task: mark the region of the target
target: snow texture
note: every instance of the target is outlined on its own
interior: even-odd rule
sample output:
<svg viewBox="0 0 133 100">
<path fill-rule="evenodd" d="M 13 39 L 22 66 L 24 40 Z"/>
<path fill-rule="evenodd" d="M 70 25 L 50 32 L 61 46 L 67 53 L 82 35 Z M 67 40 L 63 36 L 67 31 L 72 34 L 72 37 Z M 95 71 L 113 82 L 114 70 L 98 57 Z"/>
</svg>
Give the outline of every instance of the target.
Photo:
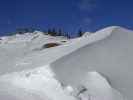
<svg viewBox="0 0 133 100">
<path fill-rule="evenodd" d="M 132 58 L 133 60 L 133 52 L 132 54 L 133 48 L 133 44 L 132 46 L 133 40 L 133 31 L 128 30 L 120 27 L 110 27 L 104 29 L 97 32 L 93 35 L 88 38 L 88 41 L 86 41 L 87 38 L 80 41 L 80 42 L 85 44 L 83 47 L 68 55 L 63 57 L 55 62 L 51 64 L 51 66 L 55 72 L 58 79 L 59 80 L 65 83 L 71 84 L 73 86 L 77 86 L 82 80 L 85 75 L 89 71 L 94 71 L 98 72 L 107 77 L 112 87 L 118 91 L 122 94 L 124 99 L 131 100 L 132 100 L 133 96 L 132 94 L 133 92 L 133 78 L 132 80 L 133 72 L 133 66 L 132 68 L 133 63 Z M 88 43 L 89 39 L 93 39 L 97 40 L 91 43 Z M 104 39 L 99 40 L 98 37 L 102 38 Z M 66 70 L 64 72 L 60 71 L 62 70 Z M 70 74 L 70 78 L 68 78 L 69 76 Z"/>
<path fill-rule="evenodd" d="M 133 86 L 132 87 L 133 81 L 131 77 L 133 75 L 132 70 L 133 61 L 132 63 L 133 55 L 133 48 L 132 44 L 133 40 L 133 32 L 129 30 L 117 26 L 113 26 L 101 30 L 91 34 L 87 32 L 84 36 L 74 39 L 67 39 L 64 37 L 56 36 L 58 37 L 53 37 L 48 35 L 44 35 L 44 33 L 37 31 L 33 33 L 26 33 L 22 35 L 17 34 L 12 36 L 1 37 L 0 44 L 0 95 L 0 99 L 5 100 L 67 100 L 132 100 Z M 58 43 L 62 45 L 56 47 L 50 48 L 41 48 L 48 43 Z"/>
</svg>

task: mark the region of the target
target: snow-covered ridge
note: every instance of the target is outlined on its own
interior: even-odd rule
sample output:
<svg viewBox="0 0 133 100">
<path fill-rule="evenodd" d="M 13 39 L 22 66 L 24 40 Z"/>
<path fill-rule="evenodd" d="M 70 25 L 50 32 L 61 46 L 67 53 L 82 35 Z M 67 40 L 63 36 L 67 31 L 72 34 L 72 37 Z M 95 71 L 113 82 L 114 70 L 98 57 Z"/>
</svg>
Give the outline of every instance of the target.
<svg viewBox="0 0 133 100">
<path fill-rule="evenodd" d="M 86 46 L 86 45 L 91 44 L 97 42 L 101 40 L 107 39 L 109 37 L 113 34 L 115 34 L 115 31 L 120 30 L 128 32 L 126 31 L 129 31 L 125 29 L 117 26 L 111 26 L 113 27 L 108 27 L 96 32 L 97 33 L 93 33 L 87 37 L 83 37 L 75 39 L 71 39 L 69 40 L 65 38 L 61 37 L 52 37 L 47 35 L 43 35 L 43 33 L 39 32 L 29 33 L 23 34 L 25 35 L 19 35 L 20 39 L 22 37 L 28 36 L 33 38 L 30 38 L 30 41 L 27 42 L 27 38 L 25 43 L 25 38 L 23 42 L 16 42 L 20 40 L 14 36 L 12 37 L 15 38 L 15 39 L 13 43 L 8 43 L 0 44 L 0 56 L 4 57 L 1 59 L 0 60 L 0 66 L 6 66 L 3 68 L 4 67 L 0 67 L 1 71 L 0 70 L 0 74 L 2 74 L 10 72 L 20 71 L 28 68 L 35 68 L 39 66 L 46 65 L 55 61 L 58 59 L 71 53 L 74 52 L 79 49 Z M 51 42 L 54 43 L 52 42 L 63 44 L 60 46 L 58 46 L 54 48 L 44 49 L 42 49 L 43 45 Z M 11 39 L 7 40 L 10 41 L 10 40 Z M 9 36 L 8 38 L 10 38 Z M 23 38 L 22 39 L 23 41 Z"/>
<path fill-rule="evenodd" d="M 81 48 L 70 54 L 59 59 L 51 64 L 52 67 L 55 71 L 57 76 L 60 81 L 74 85 L 78 85 L 76 84 L 81 81 L 84 76 L 88 71 L 92 71 L 94 70 L 101 73 L 106 76 L 110 80 L 111 84 L 111 86 L 117 90 L 128 100 L 132 100 L 133 96 L 132 97 L 133 87 L 132 85 L 133 83 L 131 76 L 133 76 L 133 63 L 131 59 L 133 59 L 133 52 L 132 54 L 133 48 L 132 44 L 133 40 L 133 31 L 124 28 L 118 27 L 114 26 L 116 27 L 109 27 L 96 32 L 88 38 L 88 39 L 84 37 L 82 41 L 83 44 Z M 71 77 L 71 78 L 66 79 L 70 73 Z M 63 72 L 60 71 L 64 69 L 65 71 Z M 71 79 L 75 78 L 75 80 Z"/>
<path fill-rule="evenodd" d="M 114 50 L 111 47 L 119 43 L 120 42 L 116 40 L 121 40 L 125 38 L 131 38 L 128 40 L 132 41 L 130 34 L 132 31 L 116 26 L 112 26 L 114 27 L 109 27 L 96 32 L 95 33 L 87 34 L 81 38 L 71 39 L 70 40 L 63 37 L 53 37 L 48 35 L 44 35 L 44 34 L 40 32 L 30 33 L 26 33 L 22 35 L 16 35 L 9 37 L 3 37 L 2 41 L 0 45 L 0 57 L 1 55 L 0 64 L 0 99 L 5 100 L 24 100 L 25 98 L 29 100 L 41 100 L 45 99 L 50 100 L 92 100 L 124 100 L 123 95 L 125 91 L 121 90 L 121 86 L 114 85 L 114 83 L 117 83 L 113 76 L 110 77 L 110 72 L 104 68 L 99 69 L 95 68 L 96 66 L 99 68 L 101 67 L 101 64 L 108 66 L 104 61 L 105 59 L 98 59 L 105 57 L 106 61 L 110 55 L 106 57 L 110 52 L 110 54 L 114 55 L 110 50 Z M 54 43 L 59 43 L 62 45 L 55 47 L 46 49 L 41 47 L 48 43 Z M 109 47 L 100 44 L 103 41 L 112 40 L 114 38 L 112 45 L 108 45 Z M 122 53 L 126 55 L 121 49 L 122 45 L 120 45 L 120 53 L 117 52 L 115 55 L 120 54 Z M 109 72 L 109 82 L 113 77 L 113 81 L 111 80 L 111 85 L 108 81 L 105 76 L 107 76 Z M 120 33 L 126 37 L 122 38 L 124 37 L 119 38 Z M 112 70 L 109 71 L 114 71 L 111 68 L 114 68 L 114 66 L 107 68 Z M 115 72 L 116 78 L 120 77 Z M 113 62 L 111 60 L 106 62 L 108 63 Z M 93 46 L 92 46 L 99 43 L 99 45 Z M 128 87 L 125 84 L 124 88 Z M 130 49 L 127 45 L 128 50 Z M 130 93 L 128 96 L 131 97 Z M 113 59 L 116 59 L 118 56 Z M 123 33 L 127 33 L 127 35 Z M 124 46 L 124 41 L 123 44 Z"/>
<path fill-rule="evenodd" d="M 36 38 L 37 37 L 43 36 L 43 32 L 37 31 L 36 31 L 32 33 L 16 34 L 14 35 L 1 37 L 1 42 L 5 43 L 9 43 L 22 42 L 26 42 L 31 41 L 31 40 Z"/>
</svg>

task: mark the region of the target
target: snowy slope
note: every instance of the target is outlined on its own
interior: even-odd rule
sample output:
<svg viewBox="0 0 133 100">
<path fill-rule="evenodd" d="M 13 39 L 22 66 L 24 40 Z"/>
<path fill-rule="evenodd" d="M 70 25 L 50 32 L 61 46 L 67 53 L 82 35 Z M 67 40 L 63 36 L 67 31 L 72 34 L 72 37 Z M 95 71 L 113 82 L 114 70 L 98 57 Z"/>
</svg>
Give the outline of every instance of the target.
<svg viewBox="0 0 133 100">
<path fill-rule="evenodd" d="M 100 73 L 106 77 L 110 82 L 111 86 L 122 94 L 124 98 L 126 98 L 128 100 L 132 100 L 133 96 L 132 94 L 133 92 L 133 80 L 132 78 L 133 74 L 133 70 L 132 65 L 133 67 L 133 60 L 132 62 L 133 56 L 133 44 L 132 46 L 133 40 L 133 31 L 128 30 L 120 27 L 108 27 L 110 28 L 106 28 L 95 33 L 93 36 L 96 35 L 95 37 L 101 38 L 106 36 L 107 37 L 99 41 L 96 41 L 90 44 L 90 42 L 88 43 L 89 39 L 87 42 L 85 39 L 81 40 L 81 43 L 86 44 L 88 44 L 81 48 L 67 56 L 65 56 L 52 64 L 51 65 L 54 70 L 56 74 L 58 79 L 62 82 L 66 83 L 67 84 L 71 84 L 72 86 L 76 86 L 82 81 L 84 76 L 86 76 L 86 73 L 88 73 L 88 71 L 96 71 Z M 90 36 L 91 40 L 93 37 Z M 70 78 L 68 78 L 69 76 L 70 74 Z M 93 38 L 96 39 L 98 38 Z"/>
<path fill-rule="evenodd" d="M 47 66 L 43 66 L 39 68 L 30 70 L 24 71 L 17 73 L 8 74 L 3 76 L 1 76 L 0 81 L 0 99 L 3 100 L 77 100 L 74 97 L 69 94 L 69 90 L 67 94 L 67 92 L 64 87 L 61 86 L 61 82 L 60 84 L 54 77 L 54 73 L 50 70 L 48 64 Z"/>
<path fill-rule="evenodd" d="M 128 63 L 132 65 L 131 59 L 133 54 L 131 53 L 132 47 L 130 44 L 132 41 L 132 34 L 131 36 L 132 31 L 127 30 L 120 27 L 109 27 L 92 34 L 86 33 L 83 37 L 69 40 L 63 37 L 52 37 L 47 35 L 43 35 L 43 33 L 37 31 L 33 33 L 27 33 L 23 35 L 16 35 L 8 37 L 2 37 L 2 40 L 0 40 L 0 57 L 1 55 L 0 62 L 0 99 L 5 100 L 46 100 L 44 99 L 51 100 L 111 100 L 124 100 L 125 96 L 129 100 L 131 100 L 131 94 L 132 90 L 130 84 L 128 87 L 128 82 L 132 83 L 132 81 L 128 75 L 128 68 L 131 66 L 123 67 Z M 55 47 L 46 49 L 42 49 L 43 45 L 47 43 L 54 43 L 59 43 L 62 45 Z M 122 78 L 122 77 L 127 78 L 127 83 Z M 132 76 L 132 68 L 129 72 Z M 127 70 L 124 76 L 122 73 Z M 121 71 L 117 72 L 120 67 Z M 123 59 L 121 56 L 127 57 Z M 129 54 L 125 51 L 128 50 Z M 130 91 L 127 91 L 129 88 L 130 87 Z"/>
<path fill-rule="evenodd" d="M 88 37 L 93 33 L 87 32 L 85 32 L 83 36 L 81 37 Z"/>
<path fill-rule="evenodd" d="M 102 39 L 107 37 L 110 33 L 111 30 L 107 32 L 100 35 L 98 34 L 94 34 L 90 37 L 91 36 L 85 37 L 87 36 L 80 38 L 68 40 L 66 38 L 62 37 L 52 37 L 47 35 L 43 35 L 43 33 L 36 31 L 38 32 L 31 33 L 27 33 L 23 35 L 16 35 L 9 37 L 4 37 L 4 40 L 0 41 L 2 42 L 0 45 L 0 57 L 1 55 L 2 59 L 0 59 L 0 74 L 4 74 L 6 73 L 20 71 L 22 70 L 35 68 L 39 66 L 46 65 L 55 61 L 63 56 L 67 55 L 84 46 L 93 42 L 98 41 Z M 63 44 L 59 46 L 54 48 L 40 50 L 44 44 L 49 43 L 51 43 L 52 42 Z M 63 42 L 61 41 L 66 41 L 68 42 Z M 3 66 L 5 67 L 2 67 Z"/>
<path fill-rule="evenodd" d="M 81 83 L 79 86 L 75 87 L 69 86 L 71 85 L 66 85 L 60 82 L 54 78 L 55 75 L 49 67 L 50 66 L 42 66 L 42 67 L 35 69 L 27 71 L 20 72 L 18 73 L 14 73 L 2 76 L 1 78 L 0 76 L 0 99 L 5 100 L 46 100 L 80 100 L 78 99 L 83 100 L 123 100 L 123 98 L 121 94 L 117 91 L 112 88 L 108 82 L 103 76 L 96 72 L 88 72 L 86 77 L 84 77 L 80 83 Z"/>
<path fill-rule="evenodd" d="M 1 46 L 0 51 L 1 58 L 0 59 L 0 75 L 1 73 L 0 80 L 0 99 L 5 100 L 26 100 L 24 99 L 31 100 L 76 100 L 75 97 L 70 95 L 69 91 L 62 86 L 60 82 L 54 78 L 54 74 L 47 63 L 51 62 L 58 58 L 56 51 L 60 52 L 60 49 L 54 49 L 58 47 L 43 49 L 42 48 L 43 45 L 49 43 L 58 43 L 62 44 L 59 46 L 61 46 L 69 43 L 73 41 L 67 39 L 63 37 L 54 37 L 47 35 L 43 35 L 43 33 L 39 32 L 35 32 L 33 33 L 26 33 L 23 35 L 17 35 L 6 37 L 2 37 L 1 43 L 0 46 Z M 59 56 L 63 56 L 63 53 L 60 55 Z M 48 58 L 50 56 L 52 59 Z M 56 58 L 51 57 L 55 57 Z"/>
<path fill-rule="evenodd" d="M 53 56 L 55 55 L 48 52 L 52 52 L 51 51 L 55 53 L 54 49 L 57 47 L 46 49 L 42 49 L 43 45 L 47 44 L 48 43 L 58 43 L 62 45 L 67 44 L 68 41 L 69 43 L 68 39 L 67 39 L 63 37 L 54 37 L 47 35 L 43 35 L 43 33 L 36 31 L 38 32 L 30 33 L 26 33 L 23 35 L 15 35 L 6 37 L 2 37 L 2 39 L 0 45 L 0 57 L 1 55 L 0 62 L 0 74 L 4 74 L 6 73 L 20 71 L 29 68 L 33 69 L 31 68 L 36 67 L 38 67 L 38 65 L 36 65 L 33 64 L 40 64 L 40 67 L 41 66 L 45 64 L 46 64 L 46 62 L 50 61 L 49 55 Z M 41 65 L 39 62 L 35 62 L 37 60 L 41 62 L 42 62 Z M 62 42 L 62 41 L 66 41 L 67 42 Z M 40 61 L 41 59 L 44 61 Z M 33 65 L 34 65 L 33 67 L 30 66 Z"/>
</svg>

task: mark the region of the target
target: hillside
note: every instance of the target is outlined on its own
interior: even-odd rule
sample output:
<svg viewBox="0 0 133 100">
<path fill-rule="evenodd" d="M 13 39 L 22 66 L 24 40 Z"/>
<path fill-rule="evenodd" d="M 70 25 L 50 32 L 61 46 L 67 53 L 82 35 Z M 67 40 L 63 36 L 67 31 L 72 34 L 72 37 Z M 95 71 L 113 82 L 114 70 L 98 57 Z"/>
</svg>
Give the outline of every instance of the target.
<svg viewBox="0 0 133 100">
<path fill-rule="evenodd" d="M 21 35 L 17 34 L 12 36 L 1 37 L 0 44 L 0 74 L 4 74 L 6 73 L 19 71 L 30 68 L 37 67 L 40 65 L 34 65 L 36 64 L 40 64 L 41 62 L 41 65 L 48 63 L 52 60 L 51 58 L 55 55 L 50 52 L 55 52 L 55 50 L 53 50 L 57 47 L 51 48 L 45 47 L 46 44 L 54 43 L 59 44 L 59 46 L 70 43 L 72 41 L 68 41 L 68 39 L 64 37 L 55 37 L 47 35 L 43 35 L 44 33 L 37 31 L 33 33 L 26 33 Z"/>
<path fill-rule="evenodd" d="M 133 55 L 132 53 L 133 49 L 132 45 L 133 39 L 133 32 L 129 30 L 117 26 L 113 26 L 98 31 L 92 34 L 86 31 L 85 35 L 79 38 L 71 39 L 67 39 L 63 37 L 55 37 L 43 34 L 42 32 L 26 33 L 22 35 L 15 35 L 7 37 L 2 37 L 0 41 L 0 77 L 0 99 L 5 100 L 46 100 L 44 99 L 51 100 L 126 100 L 124 99 L 131 100 L 133 89 L 132 84 L 133 82 L 131 78 L 133 70 L 131 66 L 133 65 L 132 61 Z M 50 47 L 49 49 L 49 44 L 53 46 L 53 45 L 56 47 Z"/>
<path fill-rule="evenodd" d="M 100 73 L 106 77 L 110 82 L 111 86 L 120 92 L 128 100 L 132 100 L 133 96 L 132 94 L 133 92 L 133 82 L 132 78 L 133 74 L 133 67 L 132 69 L 133 61 L 132 63 L 133 56 L 133 52 L 132 54 L 133 48 L 132 44 L 133 42 L 133 31 L 128 30 L 120 27 L 111 27 L 104 29 L 97 32 L 94 34 L 99 34 L 101 37 L 103 33 L 107 35 L 109 31 L 109 35 L 105 38 L 99 41 L 94 42 L 90 44 L 88 42 L 88 44 L 67 56 L 65 56 L 52 64 L 51 65 L 55 72 L 59 80 L 65 83 L 70 84 L 74 86 L 78 85 L 81 80 L 82 82 L 84 75 L 85 77 L 87 73 L 91 71 L 96 71 Z M 84 39 L 83 41 L 80 42 L 84 42 Z M 70 78 L 69 76 L 70 74 Z"/>
</svg>

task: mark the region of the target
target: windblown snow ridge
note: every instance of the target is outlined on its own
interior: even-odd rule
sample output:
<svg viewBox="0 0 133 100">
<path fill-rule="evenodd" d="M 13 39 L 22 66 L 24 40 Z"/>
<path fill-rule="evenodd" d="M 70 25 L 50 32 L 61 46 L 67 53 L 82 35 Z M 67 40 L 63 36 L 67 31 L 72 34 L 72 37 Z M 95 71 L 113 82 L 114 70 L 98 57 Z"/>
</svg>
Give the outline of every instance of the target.
<svg viewBox="0 0 133 100">
<path fill-rule="evenodd" d="M 78 85 L 76 84 L 81 81 L 84 76 L 88 71 L 92 71 L 94 70 L 103 74 L 108 77 L 111 82 L 112 87 L 119 91 L 128 100 L 132 100 L 133 96 L 132 94 L 133 92 L 133 81 L 130 76 L 133 76 L 133 61 L 132 63 L 133 56 L 133 52 L 132 54 L 133 48 L 133 44 L 132 46 L 133 40 L 133 31 L 128 30 L 120 27 L 110 27 L 99 31 L 93 34 L 89 37 L 82 40 L 81 40 L 79 44 L 83 44 L 80 49 L 78 49 L 74 52 L 70 54 L 59 59 L 51 64 L 52 68 L 54 69 L 59 80 L 64 82 L 66 83 L 70 83 L 74 85 Z M 69 74 L 71 78 L 65 79 Z M 65 72 L 61 72 L 61 70 L 65 70 Z M 71 79 L 75 78 L 75 80 L 74 81 Z"/>
</svg>

